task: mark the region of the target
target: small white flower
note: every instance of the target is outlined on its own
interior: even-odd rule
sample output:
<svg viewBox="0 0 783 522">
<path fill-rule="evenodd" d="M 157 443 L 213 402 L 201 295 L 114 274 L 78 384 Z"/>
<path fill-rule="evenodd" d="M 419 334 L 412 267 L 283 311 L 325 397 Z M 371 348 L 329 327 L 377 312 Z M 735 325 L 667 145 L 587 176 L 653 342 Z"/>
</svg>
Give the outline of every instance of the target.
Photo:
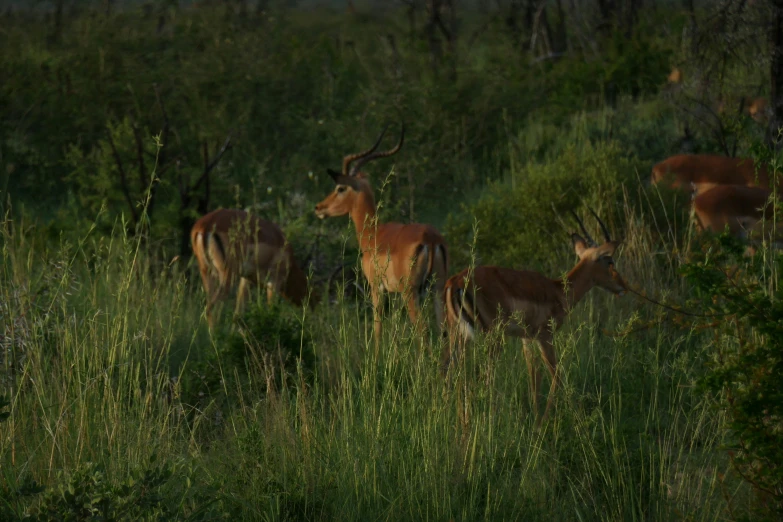
<svg viewBox="0 0 783 522">
<path fill-rule="evenodd" d="M 270 194 L 271 194 L 273 189 L 272 190 L 272 186 L 268 186 L 267 189 L 267 193 Z"/>
<path fill-rule="evenodd" d="M 314 175 L 312 170 L 308 172 L 308 177 L 309 179 L 313 179 Z"/>
<path fill-rule="evenodd" d="M 323 119 L 320 119 L 316 122 L 320 125 L 323 125 L 324 121 Z"/>
</svg>

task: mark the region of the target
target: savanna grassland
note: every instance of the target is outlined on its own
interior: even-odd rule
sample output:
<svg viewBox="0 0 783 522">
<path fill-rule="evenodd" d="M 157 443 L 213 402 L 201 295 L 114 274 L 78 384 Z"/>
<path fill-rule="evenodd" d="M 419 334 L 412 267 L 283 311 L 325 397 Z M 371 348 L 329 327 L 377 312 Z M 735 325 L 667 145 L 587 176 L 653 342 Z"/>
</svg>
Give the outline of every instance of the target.
<svg viewBox="0 0 783 522">
<path fill-rule="evenodd" d="M 203 2 L 198 7 L 163 1 L 124 5 L 107 2 L 55 2 L 52 10 L 14 7 L 0 17 L 0 520 L 754 520 L 781 516 L 783 473 L 779 459 L 783 367 L 778 253 L 763 247 L 751 260 L 728 238 L 697 239 L 690 223 L 686 197 L 648 184 L 651 165 L 676 152 L 713 152 L 777 161 L 776 145 L 765 128 L 739 111 L 713 112 L 715 101 L 767 93 L 770 52 L 760 26 L 765 2 L 709 2 L 688 13 L 680 3 L 620 2 L 615 18 L 603 19 L 597 2 L 543 2 L 531 26 L 514 2 L 463 4 L 444 14 L 444 32 L 430 27 L 423 3 L 326 7 L 294 7 L 283 2 Z M 450 249 L 450 275 L 477 263 L 538 270 L 558 278 L 577 262 L 568 234 L 577 229 L 567 210 L 576 210 L 596 237 L 600 230 L 585 208 L 590 205 L 624 241 L 615 265 L 632 288 L 689 315 L 651 304 L 631 292 L 621 299 L 595 289 L 578 305 L 555 336 L 563 380 L 552 417 L 535 431 L 527 372 L 519 339 L 505 339 L 501 353 L 489 356 L 497 331 L 476 341 L 444 381 L 438 370 L 443 341 L 432 328 L 424 338 L 415 334 L 398 297 L 388 298 L 379 350 L 373 344 L 372 311 L 361 276 L 355 232 L 348 218 L 317 220 L 312 208 L 335 187 L 325 172 L 347 154 L 368 147 L 386 123 L 405 121 L 407 139 L 400 154 L 367 166 L 384 220 L 431 223 L 444 233 Z M 187 234 L 198 216 L 220 207 L 242 208 L 280 224 L 323 300 L 312 310 L 282 301 L 268 307 L 259 291 L 244 317 L 233 321 L 227 305 L 214 332 L 206 328 L 204 295 Z M 666 85 L 674 65 L 686 72 L 683 84 Z"/>
</svg>

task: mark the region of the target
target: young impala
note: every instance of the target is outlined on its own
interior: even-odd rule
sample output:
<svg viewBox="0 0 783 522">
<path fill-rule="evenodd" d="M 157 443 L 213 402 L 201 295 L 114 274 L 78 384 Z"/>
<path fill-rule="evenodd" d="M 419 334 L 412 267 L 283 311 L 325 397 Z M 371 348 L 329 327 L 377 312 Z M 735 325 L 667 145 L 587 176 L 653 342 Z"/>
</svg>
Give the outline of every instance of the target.
<svg viewBox="0 0 783 522">
<path fill-rule="evenodd" d="M 211 329 L 213 325 L 212 309 L 217 302 L 226 298 L 233 287 L 239 282 L 235 314 L 240 314 L 243 309 L 250 285 L 257 285 L 266 280 L 268 302 L 272 300 L 274 293 L 278 293 L 296 305 L 301 305 L 307 297 L 307 278 L 296 262 L 294 254 L 283 233 L 277 225 L 243 211 L 234 209 L 217 209 L 199 219 L 191 229 L 191 244 L 198 263 L 207 298 L 206 316 Z M 310 298 L 310 303 L 313 307 L 318 298 Z"/>
<path fill-rule="evenodd" d="M 434 306 L 439 329 L 443 321 L 443 290 L 447 272 L 447 248 L 444 239 L 434 227 L 425 224 L 377 223 L 374 194 L 366 175 L 358 170 L 364 165 L 373 160 L 390 156 L 398 152 L 404 143 L 404 125 L 398 143 L 392 150 L 376 152 L 386 131 L 386 127 L 371 148 L 363 152 L 344 156 L 341 173 L 326 169 L 336 184 L 334 191 L 315 207 L 315 214 L 320 218 L 349 215 L 355 227 L 360 250 L 362 270 L 370 286 L 374 314 L 374 332 L 376 344 L 380 341 L 381 329 L 380 304 L 383 291 L 403 294 L 410 319 L 417 325 L 420 305 L 430 286 L 434 287 Z"/>
<path fill-rule="evenodd" d="M 553 344 L 553 330 L 559 326 L 570 311 L 593 287 L 597 286 L 621 296 L 625 294 L 626 284 L 615 269 L 613 255 L 622 242 L 612 240 L 605 225 L 591 209 L 591 213 L 597 218 L 606 241 L 598 246 L 588 234 L 581 220 L 573 213 L 584 235 L 572 234 L 572 240 L 579 261 L 563 280 L 549 278 L 537 272 L 490 266 L 478 266 L 472 272 L 467 269 L 452 277 L 446 283 L 445 295 L 449 328 L 449 347 L 444 350 L 442 368 L 445 374 L 455 354 L 457 345 L 474 338 L 477 330 L 487 331 L 498 324 L 506 335 L 521 338 L 530 379 L 530 389 L 536 417 L 538 417 L 539 374 L 530 345 L 534 341 L 539 342 L 541 354 L 552 379 L 545 411 L 539 422 L 547 417 L 560 378 L 557 372 L 558 359 Z"/>
</svg>

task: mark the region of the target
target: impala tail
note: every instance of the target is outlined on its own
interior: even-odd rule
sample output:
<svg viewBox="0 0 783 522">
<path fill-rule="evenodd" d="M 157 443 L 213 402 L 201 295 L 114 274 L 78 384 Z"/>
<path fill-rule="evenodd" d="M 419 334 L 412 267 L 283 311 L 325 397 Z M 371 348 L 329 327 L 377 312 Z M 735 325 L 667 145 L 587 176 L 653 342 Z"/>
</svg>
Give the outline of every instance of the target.
<svg viewBox="0 0 783 522">
<path fill-rule="evenodd" d="M 446 278 L 447 270 L 447 252 L 445 246 L 441 244 L 434 243 L 432 244 L 420 244 L 416 251 L 414 265 L 419 265 L 426 255 L 427 266 L 420 280 L 418 291 L 419 302 L 423 302 L 427 295 L 431 290 L 436 277 Z"/>
</svg>

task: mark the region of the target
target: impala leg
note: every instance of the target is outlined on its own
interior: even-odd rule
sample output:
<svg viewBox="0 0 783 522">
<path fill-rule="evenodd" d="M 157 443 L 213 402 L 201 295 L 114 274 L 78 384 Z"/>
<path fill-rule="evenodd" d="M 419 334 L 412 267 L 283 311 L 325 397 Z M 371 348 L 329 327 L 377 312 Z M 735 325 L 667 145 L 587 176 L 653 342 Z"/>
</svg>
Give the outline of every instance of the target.
<svg viewBox="0 0 783 522">
<path fill-rule="evenodd" d="M 464 342 L 458 330 L 458 325 L 454 325 L 449 322 L 446 323 L 444 332 L 447 336 L 447 344 L 443 347 L 441 357 L 441 374 L 445 377 L 453 360 L 459 355 L 459 343 Z"/>
<path fill-rule="evenodd" d="M 381 291 L 375 284 L 371 289 L 371 294 L 373 310 L 374 334 L 376 350 L 378 349 L 380 345 L 382 328 L 381 323 Z"/>
<path fill-rule="evenodd" d="M 441 361 L 440 368 L 441 374 L 444 378 L 448 373 L 448 372 L 452 357 L 456 353 L 455 346 L 455 335 L 449 332 L 447 344 L 443 347 L 441 355 Z"/>
<path fill-rule="evenodd" d="M 556 353 L 552 341 L 552 334 L 548 331 L 544 331 L 539 335 L 539 340 L 541 352 L 552 379 L 546 406 L 544 413 L 541 420 L 545 420 L 551 407 L 554 403 L 556 389 L 559 384 L 559 375 L 557 371 L 557 366 L 558 362 Z"/>
<path fill-rule="evenodd" d="M 243 277 L 240 280 L 237 293 L 235 309 L 234 313 L 236 317 L 241 317 L 244 311 L 245 307 L 249 294 L 249 288 L 252 282 L 248 279 Z"/>
<path fill-rule="evenodd" d="M 231 279 L 229 274 L 226 272 L 219 272 L 219 281 L 217 290 L 212 294 L 207 305 L 207 315 L 211 324 L 212 311 L 215 305 L 219 302 L 225 300 L 228 296 L 231 287 L 230 283 Z"/>
<path fill-rule="evenodd" d="M 424 303 L 420 303 L 415 291 L 411 289 L 408 289 L 405 294 L 406 308 L 413 328 L 416 334 L 423 343 L 424 337 L 424 325 L 419 313 L 420 311 L 420 306 Z"/>
<path fill-rule="evenodd" d="M 199 262 L 199 270 L 206 295 L 206 316 L 209 328 L 213 329 L 212 304 L 213 290 L 215 281 L 214 277 L 209 272 L 208 266 Z"/>
<path fill-rule="evenodd" d="M 274 301 L 275 292 L 275 288 L 272 282 L 267 282 L 266 285 L 266 289 L 267 305 L 271 307 Z"/>
<path fill-rule="evenodd" d="M 447 333 L 445 322 L 445 310 L 444 312 L 445 294 L 444 284 L 437 280 L 434 288 L 433 303 L 436 319 L 438 331 L 441 336 L 446 337 Z"/>
<path fill-rule="evenodd" d="M 534 416 L 538 419 L 538 396 L 540 384 L 540 376 L 536 362 L 530 344 L 531 340 L 523 339 L 523 350 L 528 371 L 529 377 L 529 388 L 531 401 L 532 401 Z"/>
</svg>

